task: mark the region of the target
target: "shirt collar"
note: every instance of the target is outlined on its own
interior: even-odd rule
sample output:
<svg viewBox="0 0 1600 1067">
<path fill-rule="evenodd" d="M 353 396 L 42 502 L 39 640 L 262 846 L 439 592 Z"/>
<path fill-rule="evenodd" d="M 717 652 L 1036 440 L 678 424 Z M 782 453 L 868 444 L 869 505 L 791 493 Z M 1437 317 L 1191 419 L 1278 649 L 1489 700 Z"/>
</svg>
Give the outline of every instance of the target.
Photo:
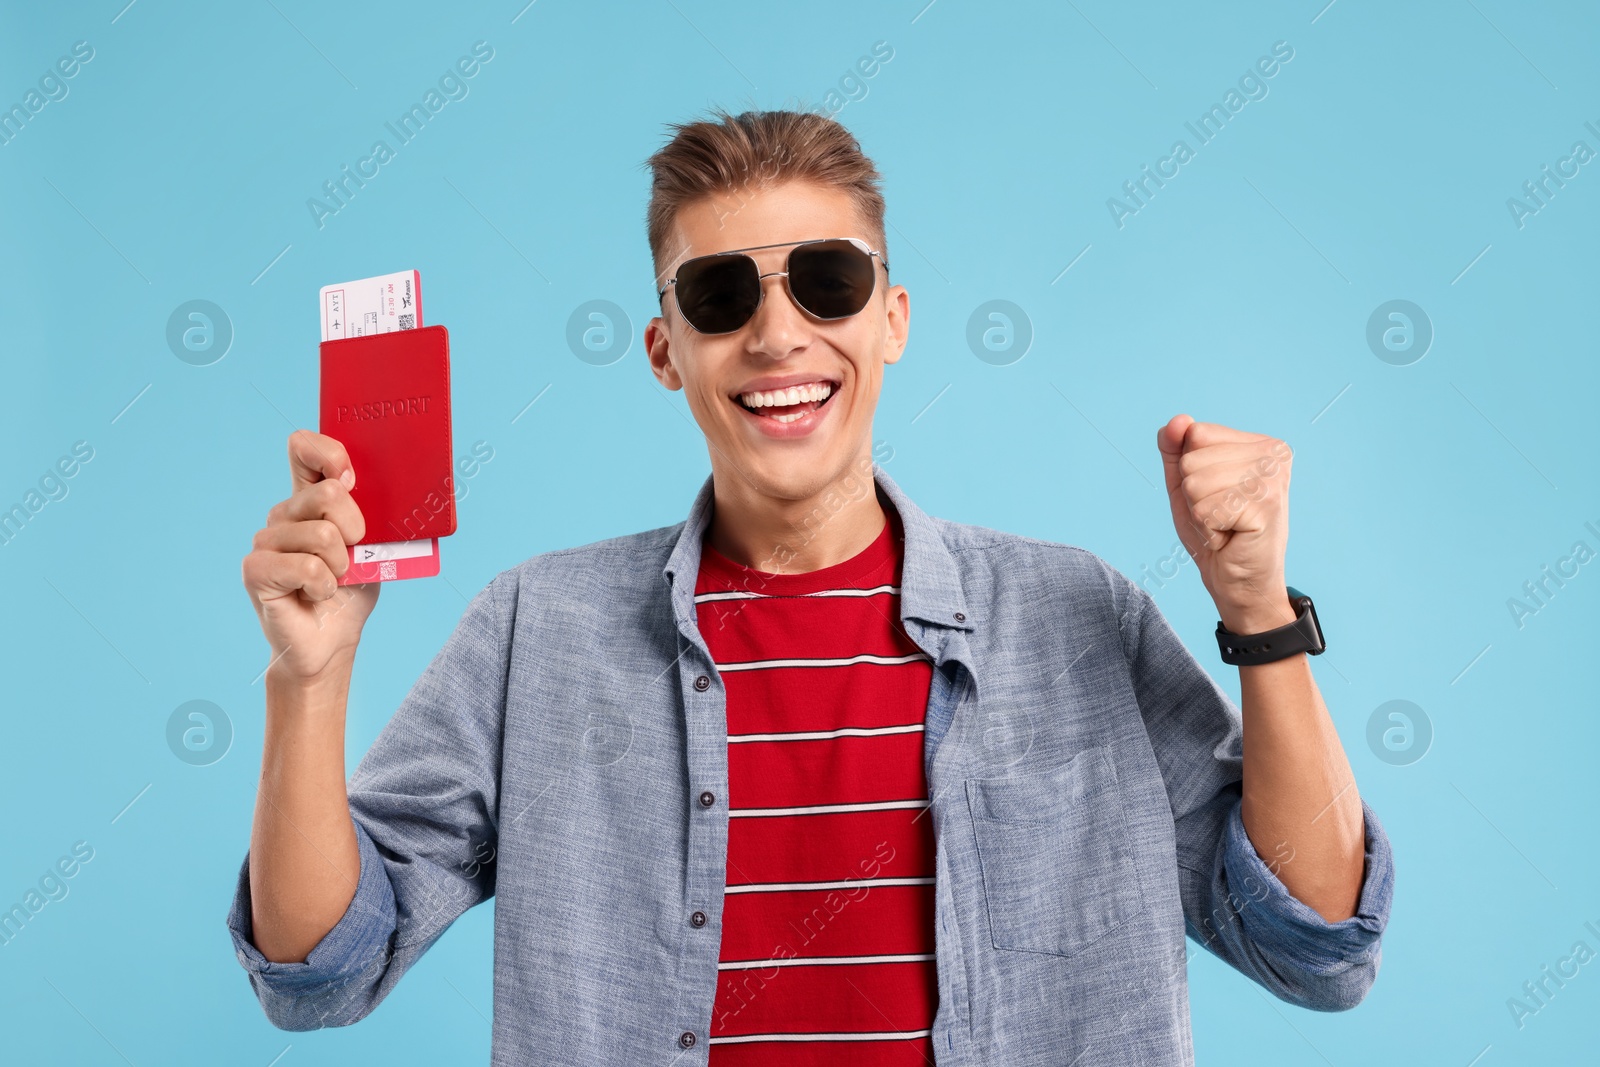
<svg viewBox="0 0 1600 1067">
<path fill-rule="evenodd" d="M 877 462 L 872 465 L 876 484 L 895 507 L 902 522 L 904 537 L 901 590 L 901 618 L 916 619 L 940 627 L 971 632 L 976 620 L 965 600 L 956 563 L 935 520 L 919 509 Z M 695 618 L 693 592 L 702 553 L 702 546 L 713 503 L 713 477 L 709 474 L 698 492 L 661 574 L 670 587 L 673 612 L 681 627 L 693 626 Z"/>
</svg>

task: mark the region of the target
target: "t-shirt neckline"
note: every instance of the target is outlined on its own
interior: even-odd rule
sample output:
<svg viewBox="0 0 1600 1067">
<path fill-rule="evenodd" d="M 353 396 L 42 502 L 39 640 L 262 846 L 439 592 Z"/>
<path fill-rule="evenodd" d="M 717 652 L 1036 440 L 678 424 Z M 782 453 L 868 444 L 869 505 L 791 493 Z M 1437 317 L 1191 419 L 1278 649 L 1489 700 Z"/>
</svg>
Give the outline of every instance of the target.
<svg viewBox="0 0 1600 1067">
<path fill-rule="evenodd" d="M 853 556 L 836 564 L 809 572 L 787 573 L 767 572 L 744 566 L 713 548 L 707 539 L 702 542 L 701 573 L 718 586 L 769 595 L 799 595 L 832 588 L 848 588 L 875 569 L 897 561 L 903 547 L 903 530 L 897 511 L 889 501 L 881 501 L 887 520 L 884 527 L 869 545 Z"/>
</svg>

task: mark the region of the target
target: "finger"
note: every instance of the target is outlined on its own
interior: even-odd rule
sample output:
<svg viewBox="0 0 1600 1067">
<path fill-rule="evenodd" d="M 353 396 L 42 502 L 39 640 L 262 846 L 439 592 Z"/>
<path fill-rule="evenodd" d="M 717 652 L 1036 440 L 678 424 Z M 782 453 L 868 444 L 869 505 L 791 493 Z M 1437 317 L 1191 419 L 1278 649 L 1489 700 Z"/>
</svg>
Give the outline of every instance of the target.
<svg viewBox="0 0 1600 1067">
<path fill-rule="evenodd" d="M 1264 530 L 1266 526 L 1266 511 L 1263 506 L 1264 497 L 1249 497 L 1232 486 L 1220 491 L 1198 497 L 1189 509 L 1190 519 L 1207 529 L 1222 532 L 1243 532 Z"/>
<path fill-rule="evenodd" d="M 297 429 L 288 437 L 288 450 L 293 490 L 297 491 L 304 486 L 325 479 L 341 480 L 347 490 L 355 487 L 355 474 L 345 447 L 335 438 L 305 429 Z"/>
<path fill-rule="evenodd" d="M 1184 477 L 1180 495 L 1186 506 L 1196 506 L 1202 501 L 1226 502 L 1231 509 L 1237 511 L 1245 501 L 1262 501 L 1272 492 L 1272 486 L 1250 466 L 1236 467 L 1229 465 L 1218 465 Z"/>
<path fill-rule="evenodd" d="M 1264 475 L 1256 463 L 1248 462 L 1222 462 L 1184 473 L 1181 483 L 1181 499 L 1189 505 L 1213 495 L 1224 496 L 1231 494 L 1241 499 L 1262 500 L 1284 487 L 1284 479 L 1280 471 Z"/>
<path fill-rule="evenodd" d="M 1262 477 L 1271 477 L 1288 457 L 1287 445 L 1283 447 L 1281 456 L 1261 442 L 1242 442 L 1213 444 L 1185 452 L 1179 459 L 1179 470 L 1185 477 L 1220 466 L 1236 468 L 1240 479 L 1252 473 Z"/>
<path fill-rule="evenodd" d="M 325 561 L 318 555 L 303 553 L 253 552 L 245 557 L 242 566 L 243 584 L 256 601 L 265 602 L 299 593 L 309 601 L 323 601 L 333 596 L 338 590 L 337 580 Z"/>
<path fill-rule="evenodd" d="M 1188 451 L 1217 444 L 1246 442 L 1267 440 L 1268 435 L 1238 430 L 1218 423 L 1196 422 L 1190 423 L 1184 431 L 1181 451 Z"/>
<path fill-rule="evenodd" d="M 304 486 L 289 498 L 274 505 L 267 515 L 267 526 L 317 519 L 327 519 L 337 526 L 347 545 L 357 543 L 365 534 L 365 522 L 358 506 L 340 480 L 324 480 Z"/>
<path fill-rule="evenodd" d="M 307 553 L 321 558 L 335 576 L 342 576 L 349 566 L 349 550 L 337 525 L 325 518 L 267 526 L 256 533 L 252 548 L 259 551 L 286 553 Z"/>
</svg>

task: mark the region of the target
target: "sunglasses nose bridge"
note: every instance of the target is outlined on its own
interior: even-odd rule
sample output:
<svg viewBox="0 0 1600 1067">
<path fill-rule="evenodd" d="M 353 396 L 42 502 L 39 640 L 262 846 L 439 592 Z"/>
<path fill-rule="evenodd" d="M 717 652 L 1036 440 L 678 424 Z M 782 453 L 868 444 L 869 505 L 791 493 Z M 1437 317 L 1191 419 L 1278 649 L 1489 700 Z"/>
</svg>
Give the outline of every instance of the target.
<svg viewBox="0 0 1600 1067">
<path fill-rule="evenodd" d="M 780 285 L 788 294 L 790 299 L 793 300 L 792 289 L 789 288 L 789 270 L 784 270 L 761 273 L 758 268 L 757 280 L 758 290 L 758 307 L 765 302 L 766 279 L 774 277 L 783 279 Z"/>
<path fill-rule="evenodd" d="M 783 291 L 791 310 L 804 316 L 804 309 L 795 298 L 790 285 L 788 269 L 761 273 L 758 268 L 757 280 L 758 286 L 757 304 L 746 324 L 770 313 L 766 296 L 766 279 L 775 277 L 782 279 L 779 285 Z"/>
</svg>

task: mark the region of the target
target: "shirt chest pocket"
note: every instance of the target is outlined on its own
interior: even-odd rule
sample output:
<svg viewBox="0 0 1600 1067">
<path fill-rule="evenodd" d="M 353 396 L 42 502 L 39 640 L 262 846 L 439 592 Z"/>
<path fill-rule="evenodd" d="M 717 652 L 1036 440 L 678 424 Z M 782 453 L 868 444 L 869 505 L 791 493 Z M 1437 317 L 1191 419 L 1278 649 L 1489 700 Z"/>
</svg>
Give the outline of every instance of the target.
<svg viewBox="0 0 1600 1067">
<path fill-rule="evenodd" d="M 993 945 L 999 949 L 1074 956 L 1129 919 L 1143 906 L 1122 798 L 1108 751 L 1097 747 L 1082 751 L 1065 764 L 1049 772 L 1027 776 L 965 779 L 967 798 L 974 825 Z"/>
</svg>

